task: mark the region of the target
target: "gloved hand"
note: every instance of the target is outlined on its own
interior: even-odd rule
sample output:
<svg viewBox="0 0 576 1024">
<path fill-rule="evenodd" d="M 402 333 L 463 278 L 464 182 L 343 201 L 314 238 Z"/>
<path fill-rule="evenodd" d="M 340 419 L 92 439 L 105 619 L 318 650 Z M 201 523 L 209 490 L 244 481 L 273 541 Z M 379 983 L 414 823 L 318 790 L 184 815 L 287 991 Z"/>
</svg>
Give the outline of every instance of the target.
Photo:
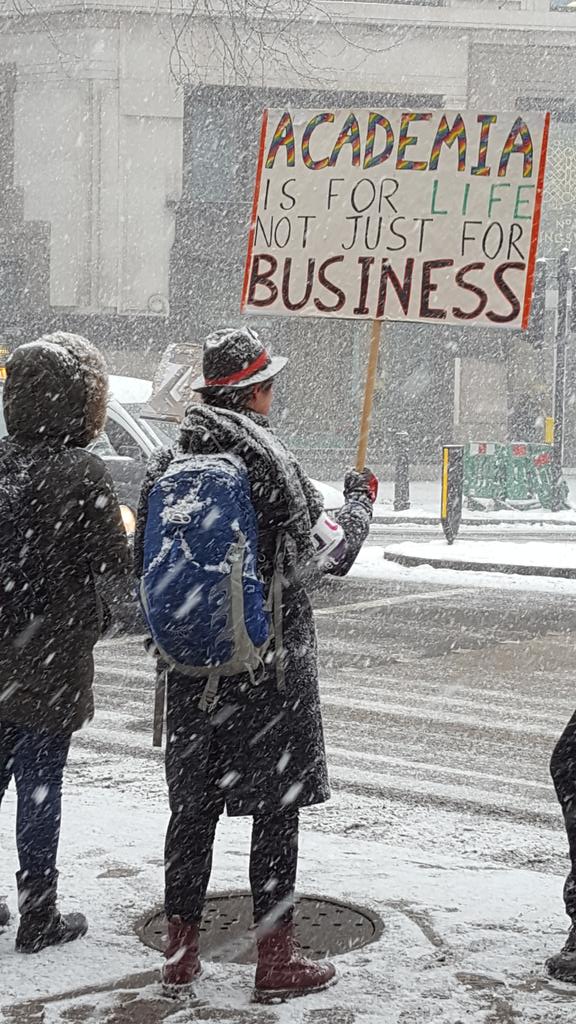
<svg viewBox="0 0 576 1024">
<path fill-rule="evenodd" d="M 346 499 L 352 498 L 358 495 L 363 496 L 367 496 L 373 504 L 377 500 L 379 482 L 374 473 L 368 468 L 364 468 L 361 472 L 351 468 L 346 474 L 344 482 L 344 494 Z"/>
</svg>

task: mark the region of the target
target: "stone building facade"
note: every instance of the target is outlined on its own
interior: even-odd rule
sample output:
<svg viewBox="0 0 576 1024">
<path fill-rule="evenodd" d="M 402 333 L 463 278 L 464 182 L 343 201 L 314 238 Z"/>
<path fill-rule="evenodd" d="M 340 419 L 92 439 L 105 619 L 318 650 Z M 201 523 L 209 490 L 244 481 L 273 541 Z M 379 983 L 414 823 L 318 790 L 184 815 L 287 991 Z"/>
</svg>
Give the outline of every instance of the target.
<svg viewBox="0 0 576 1024">
<path fill-rule="evenodd" d="M 256 37 L 250 23 L 227 25 L 216 7 L 202 7 L 191 21 L 186 0 L 36 0 L 26 15 L 15 15 L 13 4 L 0 4 L 0 62 L 13 67 L 13 181 L 3 181 L 4 211 L 16 195 L 24 220 L 34 223 L 39 244 L 26 246 L 45 269 L 38 323 L 82 324 L 107 349 L 116 368 L 149 375 L 165 342 L 174 337 L 199 339 L 208 328 L 238 314 L 240 274 L 250 201 L 256 125 L 262 105 L 269 102 L 447 106 L 550 107 L 554 115 L 549 197 L 544 208 L 542 251 L 551 258 L 574 234 L 576 145 L 572 112 L 576 14 L 554 10 L 543 0 L 457 0 L 443 4 L 330 1 L 324 17 L 301 1 L 299 38 L 286 37 L 287 61 L 267 44 L 269 30 Z M 523 337 L 395 324 L 384 326 L 371 458 L 378 464 L 389 463 L 395 429 L 409 428 L 414 463 L 434 463 L 439 444 L 446 440 L 505 437 L 515 399 L 540 380 L 543 404 L 549 405 L 551 346 L 535 355 Z M 287 411 L 281 427 L 316 470 L 329 464 L 334 473 L 351 457 L 362 386 L 368 332 L 365 326 L 345 323 L 258 321 L 276 349 L 291 355 L 291 370 L 283 384 Z M 215 124 L 225 118 L 229 137 L 217 177 L 207 175 L 207 156 L 216 142 Z"/>
</svg>

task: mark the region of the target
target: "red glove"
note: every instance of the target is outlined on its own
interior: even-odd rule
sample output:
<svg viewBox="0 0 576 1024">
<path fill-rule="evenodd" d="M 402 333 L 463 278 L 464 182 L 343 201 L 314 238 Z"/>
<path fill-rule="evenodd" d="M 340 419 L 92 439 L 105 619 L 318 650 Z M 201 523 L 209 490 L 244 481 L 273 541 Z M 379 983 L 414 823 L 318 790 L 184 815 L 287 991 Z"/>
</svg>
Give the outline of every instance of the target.
<svg viewBox="0 0 576 1024">
<path fill-rule="evenodd" d="M 365 468 L 364 474 L 367 474 L 367 484 L 369 497 L 373 504 L 377 501 L 379 486 L 379 481 L 376 475 L 369 469 Z"/>
<path fill-rule="evenodd" d="M 375 503 L 377 498 L 379 483 L 378 479 L 374 473 L 366 467 L 363 471 L 359 471 L 352 469 L 347 472 L 344 483 L 344 494 L 346 498 L 352 497 L 356 494 L 368 497 L 371 502 Z"/>
</svg>

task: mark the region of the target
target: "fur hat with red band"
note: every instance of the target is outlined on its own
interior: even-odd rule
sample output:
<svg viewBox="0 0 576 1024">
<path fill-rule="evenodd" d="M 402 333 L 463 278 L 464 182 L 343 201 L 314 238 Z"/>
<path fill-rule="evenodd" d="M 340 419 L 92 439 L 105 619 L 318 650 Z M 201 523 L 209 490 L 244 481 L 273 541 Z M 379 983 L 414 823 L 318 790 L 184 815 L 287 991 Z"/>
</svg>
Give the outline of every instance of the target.
<svg viewBox="0 0 576 1024">
<path fill-rule="evenodd" d="M 203 348 L 203 374 L 194 381 L 191 387 L 193 391 L 203 391 L 207 389 L 220 388 L 240 389 L 255 384 L 262 383 L 276 376 L 287 365 L 287 359 L 283 357 L 272 357 L 262 344 L 256 332 L 246 327 L 240 328 L 225 328 L 215 331 L 206 338 Z"/>
</svg>

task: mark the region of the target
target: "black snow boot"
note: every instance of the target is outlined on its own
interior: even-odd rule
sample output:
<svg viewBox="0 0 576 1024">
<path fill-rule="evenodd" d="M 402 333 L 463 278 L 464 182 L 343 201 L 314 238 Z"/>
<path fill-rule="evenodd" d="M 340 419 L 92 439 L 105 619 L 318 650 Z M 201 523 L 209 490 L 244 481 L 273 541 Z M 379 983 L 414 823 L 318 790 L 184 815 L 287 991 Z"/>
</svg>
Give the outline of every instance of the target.
<svg viewBox="0 0 576 1024">
<path fill-rule="evenodd" d="M 572 924 L 565 944 L 561 951 L 547 960 L 546 967 L 549 974 L 555 979 L 566 982 L 576 984 L 576 924 Z"/>
<path fill-rule="evenodd" d="M 64 944 L 74 940 L 86 934 L 88 927 L 87 919 L 81 914 L 77 913 L 62 916 L 56 907 L 58 873 L 54 872 L 51 876 L 35 878 L 19 871 L 17 878 L 21 919 L 16 938 L 16 950 L 25 953 L 36 953 L 49 946 Z"/>
<path fill-rule="evenodd" d="M 0 928 L 6 927 L 10 920 L 10 912 L 8 907 L 3 898 L 0 898 Z"/>
</svg>

